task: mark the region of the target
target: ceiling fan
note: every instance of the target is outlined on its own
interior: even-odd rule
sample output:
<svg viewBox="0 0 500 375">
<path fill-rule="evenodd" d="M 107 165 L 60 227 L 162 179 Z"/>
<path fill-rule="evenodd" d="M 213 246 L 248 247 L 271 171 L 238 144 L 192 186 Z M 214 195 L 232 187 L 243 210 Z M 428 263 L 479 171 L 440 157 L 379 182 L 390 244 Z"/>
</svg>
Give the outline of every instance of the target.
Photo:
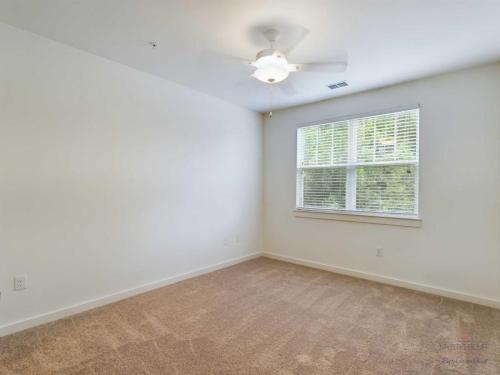
<svg viewBox="0 0 500 375">
<path fill-rule="evenodd" d="M 280 33 L 275 29 L 269 29 L 263 32 L 264 36 L 270 44 L 270 48 L 265 49 L 258 52 L 254 61 L 248 64 L 256 68 L 251 77 L 270 85 L 282 82 L 288 78 L 290 73 L 301 72 L 342 72 L 346 70 L 347 66 L 347 61 L 324 62 L 306 63 L 298 64 L 289 62 L 286 55 L 283 51 L 274 48 L 274 45 Z M 285 94 L 293 95 L 293 91 L 284 89 Z"/>
<path fill-rule="evenodd" d="M 273 101 L 271 88 L 276 87 L 280 89 L 282 93 L 288 96 L 294 96 L 296 93 L 293 83 L 289 80 L 290 74 L 314 72 L 322 73 L 335 72 L 342 72 L 346 70 L 347 66 L 347 61 L 343 60 L 335 61 L 327 61 L 307 63 L 290 63 L 288 56 L 304 38 L 308 31 L 304 28 L 294 28 L 300 31 L 301 36 L 297 40 L 294 45 L 286 49 L 281 49 L 275 48 L 275 44 L 279 36 L 279 31 L 274 28 L 267 28 L 260 31 L 265 39 L 269 42 L 270 47 L 262 50 L 257 53 L 254 61 L 249 61 L 244 59 L 213 52 L 205 50 L 203 54 L 203 65 L 211 64 L 219 66 L 224 65 L 235 68 L 244 66 L 254 70 L 242 83 L 243 83 L 249 78 L 266 84 L 270 89 L 270 105 L 269 116 L 272 117 L 272 103 Z M 245 74 L 250 73 L 245 68 Z"/>
</svg>

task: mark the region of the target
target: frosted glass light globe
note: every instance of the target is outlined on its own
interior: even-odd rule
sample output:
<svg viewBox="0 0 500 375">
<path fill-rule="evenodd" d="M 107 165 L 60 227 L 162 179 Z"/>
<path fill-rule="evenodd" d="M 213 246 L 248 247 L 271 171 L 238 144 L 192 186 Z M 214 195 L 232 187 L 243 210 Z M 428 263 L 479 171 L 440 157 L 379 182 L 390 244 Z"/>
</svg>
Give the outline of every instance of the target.
<svg viewBox="0 0 500 375">
<path fill-rule="evenodd" d="M 279 64 L 280 65 L 271 64 L 267 64 L 269 65 L 264 65 L 260 67 L 254 72 L 253 76 L 257 79 L 263 82 L 267 83 L 271 83 L 271 84 L 283 81 L 288 77 L 289 73 L 285 65 Z"/>
</svg>

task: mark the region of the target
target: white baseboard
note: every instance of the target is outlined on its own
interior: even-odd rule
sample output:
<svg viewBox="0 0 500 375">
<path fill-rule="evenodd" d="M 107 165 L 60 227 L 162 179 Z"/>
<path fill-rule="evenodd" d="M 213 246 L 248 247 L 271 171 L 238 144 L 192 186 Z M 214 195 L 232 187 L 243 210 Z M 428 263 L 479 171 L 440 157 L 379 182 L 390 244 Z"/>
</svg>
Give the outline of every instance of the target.
<svg viewBox="0 0 500 375">
<path fill-rule="evenodd" d="M 231 266 L 242 262 L 262 256 L 262 253 L 256 253 L 251 254 L 235 258 L 212 265 L 149 283 L 108 295 L 89 300 L 28 318 L 10 323 L 0 326 L 0 337 L 39 325 L 92 309 L 143 293 L 152 290 L 194 277 Z"/>
<path fill-rule="evenodd" d="M 385 276 L 377 274 L 365 272 L 347 268 L 334 266 L 322 263 L 270 252 L 266 252 L 261 255 L 269 258 L 318 269 L 378 282 L 391 285 L 423 292 L 440 296 L 500 309 L 500 300 L 493 299 L 486 297 L 478 296 L 456 291 L 413 282 Z"/>
</svg>

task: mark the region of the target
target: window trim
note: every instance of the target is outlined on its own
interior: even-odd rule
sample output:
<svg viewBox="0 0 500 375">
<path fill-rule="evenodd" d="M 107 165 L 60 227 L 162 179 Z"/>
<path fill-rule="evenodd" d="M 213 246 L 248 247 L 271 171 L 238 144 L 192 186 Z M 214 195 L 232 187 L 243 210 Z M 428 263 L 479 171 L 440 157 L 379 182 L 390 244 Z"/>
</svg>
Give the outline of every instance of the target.
<svg viewBox="0 0 500 375">
<path fill-rule="evenodd" d="M 353 114 L 334 116 L 336 117 L 329 117 L 309 122 L 297 124 L 296 129 L 309 126 L 321 125 L 326 123 L 346 121 L 355 119 L 359 118 L 375 116 L 391 113 L 399 112 L 418 109 L 422 109 L 422 104 L 414 104 L 403 106 L 393 107 L 382 109 Z"/>
<path fill-rule="evenodd" d="M 311 122 L 299 124 L 295 127 L 295 158 L 294 162 L 295 182 L 295 192 L 294 217 L 300 217 L 371 223 L 406 226 L 413 227 L 420 227 L 422 219 L 421 204 L 420 177 L 421 179 L 420 146 L 421 112 L 422 104 L 414 104 L 365 112 L 361 113 L 337 116 Z M 415 164 L 417 169 L 416 188 L 415 196 L 417 213 L 413 215 L 409 214 L 386 213 L 373 211 L 360 211 L 314 208 L 302 207 L 298 205 L 299 196 L 298 192 L 297 175 L 298 142 L 298 129 L 310 126 L 315 126 L 334 122 L 347 121 L 355 119 L 411 110 L 415 110 L 419 109 L 419 117 L 417 137 L 417 161 L 407 162 L 405 164 Z M 352 163 L 348 163 L 339 166 L 347 168 L 353 167 Z M 364 164 L 377 166 L 378 162 L 369 162 Z M 380 223 L 378 219 L 383 219 Z"/>
<path fill-rule="evenodd" d="M 299 208 L 294 209 L 294 216 L 298 218 L 323 219 L 330 220 L 365 223 L 410 227 L 421 227 L 422 220 L 421 216 L 417 215 L 388 214 L 375 212 L 353 211 L 341 210 L 321 209 Z"/>
</svg>

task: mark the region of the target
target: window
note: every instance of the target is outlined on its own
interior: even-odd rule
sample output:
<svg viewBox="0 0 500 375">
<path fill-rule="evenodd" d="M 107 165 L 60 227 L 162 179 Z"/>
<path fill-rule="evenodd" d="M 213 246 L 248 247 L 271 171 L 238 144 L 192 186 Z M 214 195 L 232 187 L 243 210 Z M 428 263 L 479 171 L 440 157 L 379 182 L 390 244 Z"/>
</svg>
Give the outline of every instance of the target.
<svg viewBox="0 0 500 375">
<path fill-rule="evenodd" d="M 418 143 L 419 109 L 413 109 L 398 112 L 334 122 L 298 128 L 297 141 L 297 208 L 306 210 L 349 211 L 404 215 L 418 215 Z"/>
</svg>

